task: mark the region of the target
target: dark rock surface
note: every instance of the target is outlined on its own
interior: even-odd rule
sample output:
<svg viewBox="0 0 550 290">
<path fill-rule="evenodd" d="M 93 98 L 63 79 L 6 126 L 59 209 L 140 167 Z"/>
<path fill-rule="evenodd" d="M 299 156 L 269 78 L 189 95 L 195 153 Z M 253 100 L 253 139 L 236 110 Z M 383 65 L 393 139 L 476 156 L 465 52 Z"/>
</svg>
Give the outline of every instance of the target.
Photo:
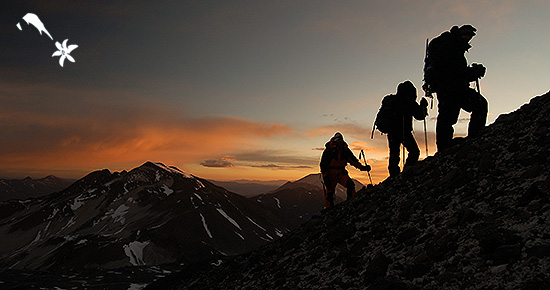
<svg viewBox="0 0 550 290">
<path fill-rule="evenodd" d="M 220 266 L 207 266 L 184 269 L 177 275 L 150 285 L 151 289 L 490 289 L 550 289 L 550 94 L 534 98 L 515 112 L 500 116 L 479 138 L 458 140 L 455 146 L 426 159 L 397 177 L 389 179 L 371 189 L 360 192 L 356 198 L 314 217 L 297 230 L 251 253 L 225 260 Z"/>
</svg>

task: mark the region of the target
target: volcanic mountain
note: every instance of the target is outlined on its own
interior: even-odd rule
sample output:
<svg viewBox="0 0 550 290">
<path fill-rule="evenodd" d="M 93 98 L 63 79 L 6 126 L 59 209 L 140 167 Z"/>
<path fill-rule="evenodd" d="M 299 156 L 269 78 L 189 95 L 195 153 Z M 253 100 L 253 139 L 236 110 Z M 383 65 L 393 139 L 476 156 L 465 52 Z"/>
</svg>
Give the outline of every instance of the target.
<svg viewBox="0 0 550 290">
<path fill-rule="evenodd" d="M 476 138 L 457 139 L 452 147 L 420 162 L 397 177 L 393 177 L 372 188 L 364 190 L 350 201 L 343 202 L 313 218 L 291 233 L 253 252 L 226 261 L 220 266 L 186 267 L 178 274 L 149 286 L 153 289 L 550 289 L 550 93 L 534 98 L 515 112 L 501 115 Z"/>
<path fill-rule="evenodd" d="M 324 207 L 324 190 L 321 180 L 321 174 L 311 174 L 293 182 L 288 182 L 277 189 L 269 193 L 260 195 L 252 199 L 275 210 L 284 222 L 292 229 L 299 227 L 303 223 L 308 220 L 314 215 L 319 214 Z M 335 203 L 339 203 L 346 199 L 346 189 L 339 184 L 336 189 Z M 354 179 L 356 190 L 362 189 L 363 185 L 358 181 Z"/>
<path fill-rule="evenodd" d="M 16 269 L 57 269 L 112 268 L 135 265 L 152 265 L 199 260 L 247 252 L 282 236 L 287 230 L 283 223 L 268 209 L 262 207 L 242 196 L 232 193 L 205 180 L 185 173 L 174 167 L 168 167 L 160 163 L 148 162 L 132 170 L 112 173 L 108 170 L 92 172 L 62 191 L 40 198 L 21 201 L 15 200 L 0 203 L 0 267 Z"/>
</svg>

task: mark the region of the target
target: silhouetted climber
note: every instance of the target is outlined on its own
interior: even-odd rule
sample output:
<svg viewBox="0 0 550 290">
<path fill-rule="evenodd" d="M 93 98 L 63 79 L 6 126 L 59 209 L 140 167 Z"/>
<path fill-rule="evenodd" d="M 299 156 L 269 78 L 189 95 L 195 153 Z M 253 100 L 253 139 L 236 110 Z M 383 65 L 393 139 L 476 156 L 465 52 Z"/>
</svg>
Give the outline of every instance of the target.
<svg viewBox="0 0 550 290">
<path fill-rule="evenodd" d="M 476 33 L 477 29 L 470 25 L 464 25 L 460 27 L 454 25 L 450 31 L 444 32 L 429 43 L 424 70 L 424 79 L 427 85 L 423 87 L 427 93 L 436 92 L 438 100 L 438 113 L 436 129 L 436 139 L 438 151 L 449 147 L 452 142 L 454 131 L 453 126 L 457 123 L 461 108 L 471 113 L 471 117 L 468 129 L 468 137 L 474 137 L 479 135 L 481 130 L 485 127 L 488 108 L 487 100 L 479 92 L 479 85 L 477 91 L 469 87 L 469 83 L 477 80 L 485 75 L 486 68 L 482 65 L 474 63 L 469 67 L 464 54 L 471 48 L 470 41 Z"/>
<path fill-rule="evenodd" d="M 349 176 L 346 167 L 348 163 L 361 170 L 362 171 L 370 171 L 371 167 L 368 165 L 362 165 L 349 148 L 346 142 L 344 141 L 341 133 L 337 132 L 326 144 L 321 158 L 320 167 L 324 182 L 325 187 L 325 208 L 330 208 L 334 206 L 334 199 L 335 189 L 338 183 L 346 187 L 348 200 L 355 195 L 355 185 L 353 180 Z"/>
<path fill-rule="evenodd" d="M 400 158 L 400 149 L 401 143 L 408 150 L 408 156 L 404 167 L 411 166 L 417 162 L 420 155 L 420 151 L 416 141 L 412 133 L 412 118 L 419 120 L 423 120 L 427 114 L 428 101 L 423 97 L 419 105 L 416 101 L 417 95 L 417 88 L 409 81 L 405 81 L 398 85 L 396 94 L 391 94 L 384 97 L 381 108 L 377 116 L 375 124 L 381 132 L 387 133 L 389 152 L 388 170 L 391 176 L 397 176 L 401 171 L 399 166 Z"/>
</svg>

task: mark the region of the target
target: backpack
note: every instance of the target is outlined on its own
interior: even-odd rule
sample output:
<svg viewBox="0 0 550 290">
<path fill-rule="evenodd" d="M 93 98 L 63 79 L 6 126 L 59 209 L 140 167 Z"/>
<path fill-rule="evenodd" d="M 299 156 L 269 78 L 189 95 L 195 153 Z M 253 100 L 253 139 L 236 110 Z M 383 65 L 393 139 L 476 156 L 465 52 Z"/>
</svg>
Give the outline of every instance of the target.
<svg viewBox="0 0 550 290">
<path fill-rule="evenodd" d="M 395 121 L 399 119 L 399 115 L 396 109 L 396 95 L 386 95 L 383 99 L 379 110 L 376 117 L 373 130 L 378 129 L 382 133 L 389 133 L 395 126 Z"/>
<path fill-rule="evenodd" d="M 429 39 L 426 39 L 426 50 L 425 55 L 423 72 L 424 76 L 423 80 L 425 84 L 423 87 L 426 86 L 430 92 L 434 85 L 434 81 L 435 75 L 433 65 L 433 60 L 430 56 L 430 52 Z"/>
<path fill-rule="evenodd" d="M 433 64 L 438 61 L 437 59 L 439 51 L 443 43 L 447 41 L 451 38 L 451 33 L 445 32 L 439 36 L 429 41 L 429 39 L 426 40 L 426 52 L 424 62 L 424 69 L 423 67 L 424 79 L 423 77 L 424 84 L 423 88 L 426 86 L 429 92 L 433 92 L 437 84 L 437 74 L 436 69 Z"/>
</svg>

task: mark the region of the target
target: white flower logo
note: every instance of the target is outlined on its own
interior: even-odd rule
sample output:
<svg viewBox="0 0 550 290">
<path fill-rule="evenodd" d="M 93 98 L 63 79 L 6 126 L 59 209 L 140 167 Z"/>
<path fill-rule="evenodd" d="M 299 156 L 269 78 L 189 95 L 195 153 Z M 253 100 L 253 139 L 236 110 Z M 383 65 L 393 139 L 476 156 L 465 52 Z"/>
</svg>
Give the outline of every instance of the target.
<svg viewBox="0 0 550 290">
<path fill-rule="evenodd" d="M 56 56 L 60 56 L 59 63 L 62 68 L 65 60 L 66 59 L 74 63 L 75 62 L 74 58 L 70 55 L 71 52 L 79 46 L 77 45 L 69 45 L 67 48 L 67 43 L 68 39 L 65 39 L 61 45 L 57 40 L 55 44 L 58 49 L 52 56 L 52 57 Z"/>
<path fill-rule="evenodd" d="M 52 57 L 56 56 L 60 56 L 59 63 L 62 68 L 65 60 L 66 59 L 72 62 L 75 62 L 74 58 L 69 54 L 79 46 L 77 45 L 69 45 L 67 48 L 67 43 L 68 39 L 64 39 L 62 46 L 57 40 L 55 44 L 58 50 L 52 56 Z M 22 19 L 29 25 L 33 25 L 38 31 L 41 36 L 43 32 L 53 40 L 53 38 L 37 15 L 32 13 L 27 13 Z M 17 23 L 17 28 L 22 31 L 21 23 Z"/>
</svg>

